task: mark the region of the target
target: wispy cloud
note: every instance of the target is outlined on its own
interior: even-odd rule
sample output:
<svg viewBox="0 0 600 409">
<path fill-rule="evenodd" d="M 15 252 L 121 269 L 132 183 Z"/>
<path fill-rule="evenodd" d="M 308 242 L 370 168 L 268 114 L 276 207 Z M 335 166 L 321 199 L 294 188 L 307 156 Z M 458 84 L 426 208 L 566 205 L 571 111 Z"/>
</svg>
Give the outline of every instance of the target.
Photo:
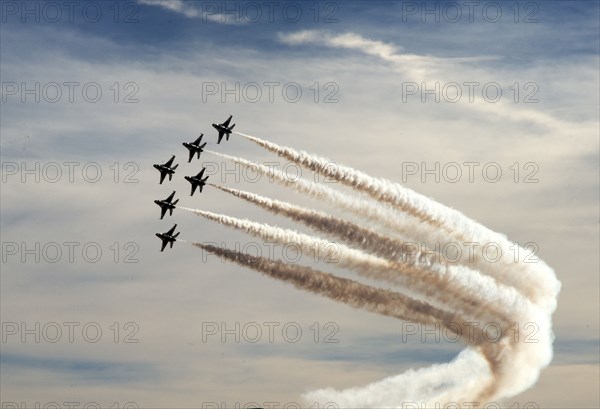
<svg viewBox="0 0 600 409">
<path fill-rule="evenodd" d="M 280 42 L 289 45 L 316 44 L 333 48 L 340 48 L 359 51 L 395 64 L 411 64 L 413 69 L 419 68 L 424 69 L 428 67 L 432 70 L 437 64 L 454 62 L 452 63 L 497 60 L 497 56 L 460 57 L 452 58 L 445 57 L 443 58 L 430 55 L 422 55 L 404 52 L 404 47 L 377 40 L 370 39 L 356 33 L 348 32 L 341 34 L 333 34 L 318 30 L 305 30 L 291 33 L 279 33 L 278 38 Z"/>
<path fill-rule="evenodd" d="M 190 18 L 196 18 L 200 16 L 198 10 L 186 3 L 181 0 L 137 0 L 141 4 L 161 7 L 170 11 L 178 13 Z"/>
<path fill-rule="evenodd" d="M 360 50 L 365 53 L 390 61 L 396 61 L 400 58 L 406 56 L 398 54 L 401 48 L 380 41 L 367 39 L 358 34 L 352 33 L 346 33 L 338 35 L 333 35 L 315 30 L 306 30 L 287 34 L 280 33 L 279 38 L 281 42 L 291 45 L 306 44 L 320 44 L 332 47 Z"/>
<path fill-rule="evenodd" d="M 2 355 L 1 361 L 3 365 L 9 368 L 16 368 L 25 369 L 31 371 L 51 371 L 56 374 L 71 378 L 80 378 L 92 380 L 98 382 L 113 382 L 117 380 L 120 382 L 126 382 L 147 381 L 156 377 L 157 372 L 153 365 L 146 362 L 118 362 L 106 360 L 97 360 L 73 358 L 54 357 L 50 358 L 9 352 Z"/>
<path fill-rule="evenodd" d="M 306 30 L 292 33 L 279 33 L 278 37 L 280 42 L 290 45 L 312 44 L 335 48 L 340 48 L 359 51 L 368 55 L 376 57 L 388 62 L 402 66 L 404 70 L 409 70 L 412 77 L 424 77 L 427 69 L 431 69 L 440 62 L 437 57 L 422 56 L 414 54 L 402 53 L 402 47 L 397 46 L 379 41 L 366 38 L 358 34 L 350 32 L 342 34 L 331 34 L 327 32 L 316 30 Z"/>
<path fill-rule="evenodd" d="M 239 13 L 223 13 L 211 8 L 200 10 L 193 6 L 192 3 L 181 0 L 138 0 L 139 3 L 144 5 L 157 6 L 176 13 L 181 14 L 188 18 L 198 19 L 224 24 L 246 24 L 245 20 L 240 18 Z"/>
<path fill-rule="evenodd" d="M 401 71 L 405 76 L 404 81 L 412 81 L 419 84 L 427 84 L 425 89 L 433 89 L 435 84 L 456 83 L 470 81 L 474 78 L 486 76 L 494 78 L 494 69 L 481 72 L 481 68 L 466 64 L 476 61 L 482 62 L 494 57 L 487 56 L 464 58 L 442 58 L 430 55 L 423 55 L 402 52 L 402 47 L 380 41 L 367 38 L 359 34 L 351 32 L 340 34 L 332 34 L 328 32 L 319 30 L 305 30 L 292 33 L 278 33 L 278 39 L 281 43 L 294 46 L 305 44 L 309 44 L 353 50 L 378 58 L 391 64 L 393 69 Z M 555 129 L 575 126 L 576 124 L 563 121 L 539 110 L 529 109 L 502 101 L 493 104 L 486 101 L 475 93 L 474 103 L 468 104 L 469 108 L 474 109 L 483 114 L 507 120 L 529 122 L 548 129 Z M 597 125 L 593 124 L 592 128 L 586 126 L 580 130 L 588 133 Z"/>
</svg>

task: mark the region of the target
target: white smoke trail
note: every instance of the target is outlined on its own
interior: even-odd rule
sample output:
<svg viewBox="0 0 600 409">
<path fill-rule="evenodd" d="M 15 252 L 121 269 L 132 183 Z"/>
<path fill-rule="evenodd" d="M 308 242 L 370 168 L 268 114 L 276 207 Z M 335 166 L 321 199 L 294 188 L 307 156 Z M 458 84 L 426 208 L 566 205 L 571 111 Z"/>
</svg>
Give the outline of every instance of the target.
<svg viewBox="0 0 600 409">
<path fill-rule="evenodd" d="M 316 198 L 326 201 L 339 208 L 350 211 L 360 216 L 398 230 L 402 232 L 404 236 L 414 237 L 427 243 L 437 243 L 458 245 L 450 238 L 444 239 L 444 232 L 425 229 L 413 219 L 400 216 L 395 212 L 380 205 L 360 199 L 356 199 L 333 189 L 302 179 L 294 179 L 280 170 L 269 167 L 245 160 L 245 159 L 211 151 L 205 151 L 254 170 L 280 183 Z M 448 261 L 476 268 L 483 273 L 498 279 L 512 269 L 518 271 L 512 272 L 512 277 L 520 276 L 514 280 L 529 280 L 537 283 L 537 278 L 531 278 L 531 271 L 535 266 L 528 264 L 523 265 L 522 261 L 526 259 L 525 254 L 531 254 L 529 250 L 520 253 L 519 259 L 506 259 L 508 254 L 514 254 L 520 247 L 514 245 L 508 249 L 499 248 L 499 252 L 504 258 L 490 262 L 484 255 L 483 250 L 488 246 L 493 249 L 501 245 L 493 241 L 486 241 L 480 242 L 463 239 L 463 244 L 471 243 L 478 246 L 481 251 L 474 251 L 474 247 L 469 248 L 468 257 L 460 257 L 456 260 Z M 557 293 L 560 286 L 551 269 L 540 261 L 543 265 L 538 269 L 548 275 L 548 280 L 556 286 L 555 290 Z M 552 313 L 556 303 L 556 298 L 545 298 L 546 304 L 542 304 L 548 313 Z M 428 246 L 424 246 L 426 251 Z"/>
<path fill-rule="evenodd" d="M 480 328 L 468 328 L 469 322 L 457 320 L 457 316 L 437 308 L 425 302 L 413 299 L 407 296 L 386 290 L 374 288 L 354 281 L 318 271 L 311 268 L 302 266 L 245 254 L 239 252 L 201 243 L 192 243 L 196 246 L 244 266 L 254 269 L 274 278 L 291 283 L 297 287 L 347 304 L 355 308 L 361 308 L 381 314 L 424 324 L 439 324 L 443 328 L 459 336 L 462 341 L 473 346 L 476 350 L 480 351 L 480 357 L 486 357 L 488 366 L 495 366 L 498 358 L 499 348 L 495 345 L 487 342 L 487 336 L 484 330 Z M 482 384 L 482 376 L 486 375 L 491 384 L 489 372 L 478 374 L 478 381 Z"/>
<path fill-rule="evenodd" d="M 416 237 L 425 241 L 427 236 L 419 233 L 419 227 L 415 228 L 414 222 L 410 216 L 399 215 L 397 212 L 366 200 L 355 198 L 326 186 L 304 179 L 291 177 L 281 170 L 222 153 L 206 150 L 206 152 L 231 161 L 261 174 L 283 185 L 294 189 L 299 192 L 324 201 L 339 209 L 350 212 L 370 221 L 378 223 L 381 227 L 394 230 L 405 236 Z"/>
<path fill-rule="evenodd" d="M 323 405 L 329 402 L 334 402 L 339 408 L 355 408 L 360 401 L 360 407 L 379 408 L 395 407 L 400 408 L 407 408 L 472 407 L 479 408 L 483 406 L 468 406 L 462 402 L 465 398 L 455 399 L 459 396 L 477 396 L 481 388 L 482 383 L 489 382 L 492 377 L 487 361 L 475 349 L 466 348 L 452 362 L 445 364 L 439 364 L 417 370 L 412 370 L 360 388 L 353 388 L 342 391 L 336 391 L 330 388 L 313 391 L 304 395 L 306 402 L 312 405 L 316 403 Z M 458 404 L 453 407 L 450 403 Z"/>
<path fill-rule="evenodd" d="M 461 402 L 470 397 L 475 397 L 484 401 L 511 396 L 528 388 L 537 380 L 540 370 L 549 364 L 552 357 L 552 340 L 551 315 L 556 307 L 556 297 L 560 289 L 560 284 L 551 268 L 541 261 L 534 265 L 523 263 L 521 257 L 516 263 L 509 257 L 516 245 L 503 236 L 482 226 L 458 212 L 390 181 L 373 178 L 363 173 L 344 166 L 334 166 L 327 160 L 239 133 L 271 151 L 322 175 L 327 176 L 411 215 L 420 221 L 440 230 L 446 236 L 466 241 L 499 244 L 502 251 L 500 260 L 493 264 L 479 258 L 469 262 L 482 272 L 491 276 L 527 297 L 530 301 L 523 301 L 523 297 L 515 296 L 513 302 L 499 302 L 499 293 L 504 291 L 502 285 L 482 289 L 481 297 L 486 297 L 514 319 L 519 332 L 515 334 L 504 334 L 495 346 L 501 351 L 494 359 L 483 351 L 465 352 L 447 367 L 477 368 L 479 363 L 487 361 L 490 377 L 483 375 L 469 379 L 461 374 L 441 370 L 437 367 L 389 378 L 366 387 L 342 391 L 322 390 L 306 395 L 307 402 L 316 397 L 323 403 L 330 401 L 341 402 L 353 407 L 370 406 L 395 406 L 407 401 L 405 397 L 415 396 L 418 403 L 424 399 L 428 404 L 455 401 Z M 407 221 L 402 227 L 407 234 L 424 232 L 421 225 Z M 533 324 L 537 334 L 534 342 L 525 342 L 523 330 Z M 275 176 L 277 172 L 249 163 L 252 167 L 267 175 Z M 365 207 L 365 216 L 371 217 L 381 210 Z M 473 294 L 473 285 L 464 289 L 465 296 L 476 298 L 477 294 Z M 439 393 L 431 394 L 428 385 L 438 386 Z M 321 199 L 333 201 L 327 193 L 321 191 Z M 519 247 L 520 254 L 530 255 L 531 251 Z M 305 184 L 304 189 L 313 192 L 319 190 Z M 437 291 L 446 291 L 446 286 L 436 286 Z M 287 180 L 278 180 L 289 186 L 296 187 Z M 234 157 L 235 162 L 243 164 L 243 160 Z M 402 388 L 407 384 L 412 385 L 408 390 Z M 320 194 L 310 193 L 316 198 Z M 349 207 L 355 209 L 353 202 Z M 395 395 L 398 390 L 404 391 Z"/>
<path fill-rule="evenodd" d="M 481 345 L 481 338 L 474 340 L 475 344 L 480 346 L 479 351 L 487 361 L 493 375 L 491 379 L 486 378 L 483 373 L 478 374 L 476 384 L 478 389 L 471 385 L 475 395 L 486 399 L 492 396 L 502 396 L 507 390 L 513 392 L 522 390 L 523 385 L 535 381 L 539 370 L 538 365 L 542 362 L 549 362 L 551 355 L 551 349 L 547 343 L 551 334 L 549 325 L 544 314 L 535 306 L 520 296 L 516 296 L 513 301 L 519 305 L 505 304 L 507 312 L 511 313 L 512 318 L 521 322 L 528 320 L 537 324 L 543 335 L 540 344 L 521 344 L 519 339 L 514 343 L 511 338 L 506 336 L 506 328 L 500 327 L 503 335 L 497 342 L 490 342 L 486 345 Z M 292 232 L 286 231 L 266 225 L 199 210 L 187 208 L 181 208 L 225 224 L 240 228 L 250 233 L 256 234 L 265 239 L 286 242 L 292 240 L 299 243 L 304 241 L 312 245 L 320 240 Z M 371 390 L 387 390 L 391 384 L 395 383 L 394 379 L 388 379 L 369 386 L 365 389 L 354 389 L 340 392 L 320 391 L 315 395 L 307 395 L 312 399 L 320 396 L 324 398 L 323 404 L 332 399 L 338 399 L 340 395 L 359 406 L 371 405 L 372 399 L 363 400 L 363 396 L 371 396 Z M 519 376 L 504 376 L 511 367 L 503 356 L 528 360 L 535 364 L 521 369 Z M 463 387 L 456 390 L 445 388 L 440 392 L 446 401 L 462 399 L 467 390 Z M 443 378 L 438 374 L 436 379 L 433 375 L 428 376 L 427 382 L 432 382 L 435 378 L 440 385 L 448 385 L 448 380 Z M 481 293 L 493 298 L 498 295 L 499 290 L 492 288 L 484 289 Z M 434 288 L 442 295 L 446 290 L 446 285 L 435 284 Z M 459 314 L 452 314 L 456 318 L 452 323 L 461 323 Z M 364 268 L 365 260 L 356 260 Z M 421 389 L 425 387 L 423 383 L 419 383 Z M 364 258 L 359 253 L 356 258 Z M 458 278 L 451 278 L 451 282 Z M 486 337 L 484 332 L 481 337 Z M 520 379 L 515 384 L 515 379 Z M 346 265 L 352 264 L 346 261 Z M 346 257 L 349 253 L 344 252 Z M 462 329 L 458 332 L 464 333 Z"/>
<path fill-rule="evenodd" d="M 465 384 L 477 384 L 471 386 L 473 394 L 477 394 L 487 385 L 493 385 L 493 377 L 490 373 L 490 367 L 497 367 L 499 347 L 486 341 L 485 330 L 475 328 L 466 335 L 466 324 L 455 321 L 455 316 L 421 301 L 387 290 L 376 288 L 307 267 L 257 256 L 252 256 L 235 251 L 201 243 L 192 243 L 196 246 L 271 277 L 292 284 L 298 288 L 328 297 L 356 308 L 360 308 L 380 314 L 420 323 L 434 323 L 459 336 L 462 341 L 473 346 L 462 352 L 453 363 L 446 365 L 445 373 L 451 371 L 455 376 L 458 370 L 464 372 L 468 369 L 471 381 L 467 383 L 465 377 L 460 377 L 461 385 L 450 388 L 447 381 L 440 388 L 439 377 L 442 371 L 437 368 L 420 371 L 426 374 L 435 371 L 435 376 L 429 375 L 431 384 L 427 385 L 421 381 L 416 388 L 411 386 L 411 391 L 422 399 L 433 390 L 442 390 L 428 399 L 432 402 L 434 397 L 446 400 L 458 393 L 465 393 Z M 412 382 L 405 382 L 405 377 L 410 381 L 410 374 L 405 374 L 390 380 L 368 386 L 365 390 L 354 389 L 350 391 L 338 392 L 331 390 L 316 391 L 306 396 L 307 402 L 317 400 L 311 407 L 320 401 L 327 402 L 323 404 L 325 408 L 334 401 L 335 407 L 340 407 L 340 402 L 354 408 L 359 401 L 361 407 L 377 405 L 381 402 L 388 406 L 390 397 L 389 390 L 390 384 L 399 382 L 410 386 Z M 465 356 L 473 357 L 464 363 Z M 407 393 L 404 398 L 412 396 Z M 378 400 L 373 394 L 379 395 Z"/>
<path fill-rule="evenodd" d="M 292 284 L 298 288 L 328 297 L 356 308 L 360 308 L 380 314 L 421 323 L 438 324 L 458 335 L 456 327 L 452 327 L 454 316 L 425 302 L 394 292 L 369 286 L 349 279 L 340 277 L 304 266 L 258 256 L 253 256 L 228 249 L 202 243 L 193 243 L 193 245 L 246 267 L 253 269 L 276 279 Z M 479 334 L 480 339 L 484 334 Z"/>
<path fill-rule="evenodd" d="M 333 166 L 330 160 L 276 144 L 247 134 L 237 133 L 284 158 L 318 173 L 334 179 L 359 191 L 369 194 L 376 200 L 387 203 L 429 224 L 442 229 L 451 236 L 461 240 L 482 243 L 497 243 L 502 250 L 501 257 L 494 269 L 485 269 L 500 281 L 516 288 L 550 314 L 556 309 L 556 298 L 560 289 L 560 283 L 556 278 L 553 270 L 540 260 L 534 265 L 526 265 L 522 263 L 516 263 L 510 258 L 511 250 L 518 248 L 520 254 L 527 256 L 532 255 L 531 250 L 522 248 L 511 242 L 504 236 L 488 229 L 454 209 L 449 208 L 398 184 L 384 179 L 376 178 L 346 166 L 338 165 Z"/>
<path fill-rule="evenodd" d="M 478 274 L 467 270 L 463 270 L 453 274 L 457 267 L 450 267 L 445 263 L 436 261 L 440 258 L 432 254 L 424 254 L 414 250 L 410 245 L 399 240 L 383 236 L 371 230 L 321 212 L 311 210 L 285 202 L 268 198 L 248 192 L 212 184 L 210 185 L 235 196 L 239 197 L 277 214 L 282 214 L 294 220 L 302 223 L 322 233 L 334 236 L 350 245 L 380 257 L 397 262 L 402 261 L 408 266 L 419 270 L 413 280 L 398 280 L 395 274 L 391 276 L 385 275 L 377 276 L 395 284 L 403 284 L 416 288 L 419 283 L 422 291 L 429 299 L 438 297 L 438 292 L 432 284 L 438 284 L 439 280 L 430 279 L 427 270 L 437 271 L 439 275 L 447 275 L 452 283 L 459 282 L 456 276 L 463 278 Z M 483 319 L 486 313 L 490 313 L 492 317 L 500 318 L 504 321 L 508 321 L 506 316 L 495 304 L 486 299 L 477 304 L 478 318 Z M 451 299 L 456 302 L 455 297 L 466 302 L 464 297 L 465 289 L 461 288 Z M 477 277 L 478 281 L 482 283 L 480 288 L 488 288 L 492 283 L 484 278 Z M 442 292 L 447 299 L 450 288 L 446 286 L 446 291 Z M 471 299 L 477 298 L 471 295 Z"/>
<path fill-rule="evenodd" d="M 317 258 L 334 260 L 344 267 L 351 268 L 360 273 L 374 277 L 393 268 L 393 263 L 387 260 L 361 252 L 340 244 L 335 244 L 325 240 L 293 231 L 251 221 L 228 216 L 207 211 L 178 206 L 179 209 L 189 211 L 204 217 L 241 230 L 252 235 L 260 237 L 265 240 L 296 246 L 309 254 L 314 254 Z"/>
<path fill-rule="evenodd" d="M 305 208 L 278 200 L 272 199 L 249 192 L 209 183 L 209 185 L 254 204 L 275 214 L 281 214 L 293 220 L 304 224 L 324 234 L 330 235 L 342 240 L 351 246 L 355 246 L 379 256 L 395 260 L 405 260 L 410 257 L 415 259 L 425 254 L 420 252 L 412 246 L 408 246 L 405 242 L 395 238 L 390 238 L 378 233 L 373 230 L 322 212 Z M 427 252 L 426 256 L 434 256 Z"/>
<path fill-rule="evenodd" d="M 505 330 L 510 324 L 506 317 L 508 313 L 514 317 L 522 310 L 527 310 L 530 303 L 519 295 L 514 289 L 500 286 L 492 279 L 460 266 L 446 266 L 437 264 L 399 263 L 373 256 L 338 243 L 333 247 L 335 260 L 342 266 L 357 271 L 360 275 L 397 284 L 424 296 L 423 300 L 434 300 L 452 310 L 456 314 L 460 314 L 463 319 L 477 319 L 486 323 L 493 322 Z M 332 249 L 330 242 L 290 230 L 197 209 L 178 207 L 204 217 L 244 231 L 268 241 L 275 241 L 283 244 L 296 245 L 306 252 L 313 252 L 317 249 L 317 256 L 324 254 Z M 497 305 L 505 305 L 505 311 L 501 315 L 497 310 Z M 494 294 L 487 297 L 483 294 Z"/>
</svg>

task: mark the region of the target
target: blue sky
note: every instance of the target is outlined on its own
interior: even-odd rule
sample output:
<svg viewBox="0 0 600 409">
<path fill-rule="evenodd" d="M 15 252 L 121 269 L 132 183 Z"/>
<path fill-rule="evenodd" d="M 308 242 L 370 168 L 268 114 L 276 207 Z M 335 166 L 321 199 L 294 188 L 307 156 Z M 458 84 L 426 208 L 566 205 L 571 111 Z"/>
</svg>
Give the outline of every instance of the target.
<svg viewBox="0 0 600 409">
<path fill-rule="evenodd" d="M 244 244 L 253 239 L 179 210 L 161 222 L 153 200 L 177 190 L 183 204 L 301 230 L 301 226 L 209 189 L 201 196 L 188 197 L 189 186 L 182 178 L 161 186 L 152 164 L 164 162 L 174 153 L 184 174 L 198 173 L 198 162 L 187 163 L 183 143 L 203 132 L 209 148 L 263 162 L 275 159 L 239 137 L 217 146 L 211 124 L 233 114 L 237 130 L 309 151 L 398 182 L 459 210 L 519 243 L 534 242 L 563 285 L 554 319 L 555 358 L 536 386 L 507 403 L 535 401 L 542 407 L 595 407 L 599 406 L 598 215 L 599 1 L 481 2 L 470 20 L 464 4 L 459 22 L 451 22 L 454 2 L 320 2 L 277 2 L 271 22 L 267 2 L 256 2 L 261 18 L 254 23 L 251 6 L 242 2 L 89 2 L 78 2 L 71 21 L 66 5 L 58 1 L 62 18 L 55 22 L 48 2 L 3 2 L 0 24 L 2 205 L 1 218 L 3 251 L 0 314 L 3 323 L 47 324 L 53 322 L 98 323 L 104 333 L 99 341 L 35 342 L 12 335 L 2 342 L 2 402 L 136 402 L 139 407 L 194 407 L 200 402 L 297 401 L 306 390 L 326 386 L 341 388 L 362 385 L 408 369 L 448 361 L 461 350 L 459 344 L 394 343 L 401 331 L 398 322 L 306 294 L 243 269 L 211 259 L 203 261 L 197 250 L 181 243 L 161 255 L 155 234 L 179 223 L 183 239 Z M 278 339 L 276 343 L 202 342 L 202 323 L 270 322 L 299 323 L 306 334 L 297 345 Z M 403 173 L 405 163 L 427 164 L 470 161 L 499 164 L 505 175 L 499 183 L 423 179 Z M 476 102 L 421 102 L 420 95 L 402 95 L 407 83 L 462 83 L 499 84 L 503 93 L 499 103 L 490 103 L 477 94 Z M 315 208 L 337 211 L 271 183 L 252 183 L 219 174 L 233 166 L 203 155 L 218 170 L 211 177 L 229 185 Z M 63 251 L 57 262 L 33 262 L 33 256 L 7 254 L 9 243 L 34 247 L 37 241 L 42 248 L 56 242 Z M 263 95 L 257 103 L 220 94 L 222 86 L 233 87 L 259 83 Z M 312 343 L 310 325 L 337 323 L 339 344 Z M 21 103 L 21 87 L 34 88 L 37 82 L 41 89 L 55 82 L 63 93 L 55 104 L 50 93 Z M 293 104 L 280 91 L 289 83 L 299 84 L 303 96 Z M 79 250 L 92 243 L 103 251 L 97 263 L 85 258 Z M 80 91 L 88 83 L 103 91 L 97 102 L 89 102 Z M 137 343 L 122 343 L 129 322 L 138 325 Z M 22 168 L 47 170 L 38 183 Z M 90 182 L 82 168 L 102 171 L 98 181 Z M 68 260 L 66 242 L 78 242 L 73 261 Z M 536 183 L 521 183 L 530 170 L 537 166 Z M 55 183 L 48 181 L 57 163 L 63 175 Z M 422 8 L 441 11 L 439 23 L 432 14 L 420 15 Z M 69 102 L 67 83 L 77 83 L 73 102 Z M 278 83 L 272 103 L 265 83 Z M 71 183 L 66 162 L 78 162 Z M 516 162 L 521 170 L 516 183 L 511 166 Z M 217 94 L 207 93 L 206 84 L 217 84 Z M 119 342 L 113 342 L 115 321 L 120 329 Z M 102 11 L 98 21 L 82 12 Z M 502 14 L 495 23 L 494 7 L 500 7 Z M 224 5 L 233 12 L 221 17 Z M 524 103 L 528 94 L 538 102 Z M 296 22 L 293 11 L 303 10 Z"/>
</svg>

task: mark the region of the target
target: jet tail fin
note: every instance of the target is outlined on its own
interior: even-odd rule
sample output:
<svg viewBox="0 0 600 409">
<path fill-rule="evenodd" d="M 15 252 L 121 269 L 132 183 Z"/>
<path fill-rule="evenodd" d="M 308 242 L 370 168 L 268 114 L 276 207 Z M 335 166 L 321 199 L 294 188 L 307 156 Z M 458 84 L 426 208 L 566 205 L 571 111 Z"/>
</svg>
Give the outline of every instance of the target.
<svg viewBox="0 0 600 409">
<path fill-rule="evenodd" d="M 173 237 L 176 238 L 179 236 L 180 232 L 179 232 L 175 234 L 174 233 Z"/>
<path fill-rule="evenodd" d="M 233 128 L 234 128 L 236 124 L 233 124 L 229 129 L 229 130 L 233 130 Z"/>
<path fill-rule="evenodd" d="M 177 169 L 177 168 L 179 164 L 177 164 L 171 168 L 174 170 Z"/>
<path fill-rule="evenodd" d="M 179 199 L 176 200 L 171 204 L 176 205 L 179 201 Z"/>
</svg>

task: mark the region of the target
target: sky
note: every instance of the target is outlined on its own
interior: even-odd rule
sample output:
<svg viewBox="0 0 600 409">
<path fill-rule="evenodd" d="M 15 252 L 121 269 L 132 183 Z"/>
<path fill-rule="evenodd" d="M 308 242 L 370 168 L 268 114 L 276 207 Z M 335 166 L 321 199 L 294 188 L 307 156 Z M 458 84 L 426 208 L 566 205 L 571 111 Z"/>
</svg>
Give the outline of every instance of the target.
<svg viewBox="0 0 600 409">
<path fill-rule="evenodd" d="M 183 175 L 194 175 L 205 165 L 211 181 L 336 214 L 341 212 L 262 178 L 255 178 L 209 152 L 188 164 L 185 143 L 204 133 L 207 148 L 292 171 L 300 170 L 235 134 L 217 146 L 213 124 L 234 115 L 235 130 L 313 153 L 399 183 L 432 198 L 529 247 L 554 270 L 563 285 L 553 319 L 554 357 L 534 387 L 500 404 L 508 407 L 591 408 L 600 406 L 599 217 L 599 3 L 595 1 L 470 2 L 355 1 L 295 2 L 143 1 L 9 2 L 0 3 L 0 158 L 2 163 L 0 313 L 2 324 L 0 398 L 4 407 L 42 407 L 51 403 L 144 408 L 278 406 L 300 404 L 302 393 L 321 387 L 345 388 L 363 385 L 397 373 L 451 360 L 463 347 L 445 338 L 407 336 L 407 323 L 365 312 L 307 293 L 203 253 L 189 244 L 199 240 L 289 260 L 289 249 L 272 246 L 180 209 L 161 220 L 154 199 L 164 199 L 175 189 L 182 205 L 302 230 L 302 226 L 257 208 L 210 187 L 192 197 Z M 183 241 L 162 253 L 155 233 L 167 231 L 176 222 Z M 180 165 L 174 178 L 161 184 L 153 164 L 166 162 L 173 154 Z M 321 269 L 352 277 L 338 266 L 320 263 Z M 315 264 L 305 253 L 303 263 Z"/>
</svg>

